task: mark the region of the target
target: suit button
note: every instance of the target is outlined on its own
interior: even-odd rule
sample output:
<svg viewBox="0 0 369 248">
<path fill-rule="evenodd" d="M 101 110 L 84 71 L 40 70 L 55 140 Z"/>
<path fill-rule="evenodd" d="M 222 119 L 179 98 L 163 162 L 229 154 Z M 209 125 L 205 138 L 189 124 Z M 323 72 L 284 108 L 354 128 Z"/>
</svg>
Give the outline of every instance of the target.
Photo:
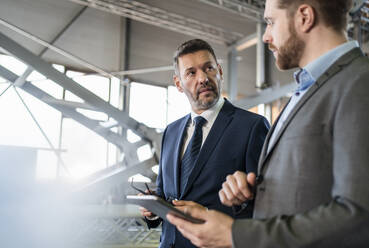
<svg viewBox="0 0 369 248">
<path fill-rule="evenodd" d="M 265 192 L 265 187 L 258 187 L 258 191 L 261 192 Z"/>
<path fill-rule="evenodd" d="M 258 185 L 262 183 L 264 178 L 263 179 L 263 175 L 258 175 L 256 178 L 256 185 Z"/>
</svg>

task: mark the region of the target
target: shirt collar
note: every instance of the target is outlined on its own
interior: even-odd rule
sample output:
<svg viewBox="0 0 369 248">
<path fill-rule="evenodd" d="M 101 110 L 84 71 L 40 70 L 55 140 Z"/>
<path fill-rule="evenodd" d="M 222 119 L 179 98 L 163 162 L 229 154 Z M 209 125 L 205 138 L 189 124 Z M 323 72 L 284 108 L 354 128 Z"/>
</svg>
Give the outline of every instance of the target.
<svg viewBox="0 0 369 248">
<path fill-rule="evenodd" d="M 207 120 L 207 122 L 204 126 L 210 123 L 214 122 L 220 110 L 224 104 L 224 100 L 223 97 L 220 97 L 216 104 L 210 108 L 201 113 L 200 115 L 195 113 L 196 112 L 191 111 L 191 115 L 192 125 L 194 121 L 193 121 L 195 117 L 200 116 L 201 116 Z"/>
<path fill-rule="evenodd" d="M 357 47 L 359 47 L 359 45 L 357 41 L 349 41 L 329 51 L 307 65 L 305 66 L 305 70 L 307 70 L 311 75 L 314 79 L 315 81 L 333 64 L 343 55 L 350 51 L 351 50 Z"/>
<path fill-rule="evenodd" d="M 359 46 L 357 41 L 349 41 L 329 51 L 310 63 L 300 70 L 295 72 L 294 75 L 295 80 L 298 85 L 296 92 L 302 92 L 308 89 L 323 73 L 343 55 L 355 48 Z"/>
</svg>

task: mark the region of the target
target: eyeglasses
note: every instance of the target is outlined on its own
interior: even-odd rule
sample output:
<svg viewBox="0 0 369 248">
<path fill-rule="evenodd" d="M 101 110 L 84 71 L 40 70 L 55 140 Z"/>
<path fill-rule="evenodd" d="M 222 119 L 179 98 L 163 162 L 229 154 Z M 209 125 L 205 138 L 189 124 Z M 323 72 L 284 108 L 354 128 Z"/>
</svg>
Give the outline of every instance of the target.
<svg viewBox="0 0 369 248">
<path fill-rule="evenodd" d="M 130 185 L 132 188 L 145 195 L 153 195 L 153 193 L 149 188 L 148 184 L 146 183 L 144 183 L 146 188 L 148 192 L 146 192 L 140 189 L 133 185 L 133 177 L 130 184 Z"/>
</svg>

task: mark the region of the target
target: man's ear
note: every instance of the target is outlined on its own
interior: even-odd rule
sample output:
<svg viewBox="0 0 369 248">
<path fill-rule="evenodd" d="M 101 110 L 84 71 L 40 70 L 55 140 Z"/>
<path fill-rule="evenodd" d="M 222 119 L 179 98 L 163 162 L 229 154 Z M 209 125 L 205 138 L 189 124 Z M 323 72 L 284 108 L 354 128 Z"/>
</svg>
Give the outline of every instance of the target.
<svg viewBox="0 0 369 248">
<path fill-rule="evenodd" d="M 295 15 L 295 19 L 297 23 L 294 23 L 297 25 L 297 29 L 304 33 L 307 33 L 311 31 L 311 29 L 315 26 L 317 18 L 316 12 L 314 8 L 310 5 L 306 4 L 301 4 L 303 5 L 300 5 Z"/>
<path fill-rule="evenodd" d="M 181 85 L 180 79 L 178 75 L 174 75 L 173 78 L 174 83 L 176 87 L 179 92 L 183 92 L 183 89 Z"/>
<path fill-rule="evenodd" d="M 220 64 L 217 64 L 217 65 L 219 72 L 219 73 L 221 77 L 222 80 L 223 78 L 223 72 L 222 68 Z"/>
</svg>

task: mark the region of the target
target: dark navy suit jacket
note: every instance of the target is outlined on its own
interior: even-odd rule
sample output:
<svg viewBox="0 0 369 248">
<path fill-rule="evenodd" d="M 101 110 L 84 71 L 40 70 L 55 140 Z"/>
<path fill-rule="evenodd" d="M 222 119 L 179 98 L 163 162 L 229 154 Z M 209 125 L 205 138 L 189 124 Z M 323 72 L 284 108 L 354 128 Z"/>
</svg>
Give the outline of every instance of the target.
<svg viewBox="0 0 369 248">
<path fill-rule="evenodd" d="M 159 174 L 157 180 L 157 194 L 166 199 L 174 199 L 194 201 L 210 209 L 216 209 L 233 217 L 232 208 L 222 205 L 219 199 L 218 194 L 227 175 L 232 174 L 238 170 L 248 172 L 257 172 L 257 166 L 259 157 L 263 143 L 269 128 L 269 123 L 264 117 L 235 107 L 226 100 L 216 119 L 202 147 L 197 161 L 192 171 L 185 189 L 181 195 L 179 188 L 181 153 L 183 142 L 183 138 L 186 132 L 186 126 L 190 119 L 190 114 L 170 124 L 166 129 L 163 136 L 159 170 Z M 166 248 L 170 247 L 183 248 L 195 247 L 188 239 L 184 238 L 181 234 L 174 226 L 163 220 L 160 248 Z M 156 221 L 147 221 L 149 227 L 155 227 L 159 225 L 162 220 L 160 219 Z"/>
</svg>

